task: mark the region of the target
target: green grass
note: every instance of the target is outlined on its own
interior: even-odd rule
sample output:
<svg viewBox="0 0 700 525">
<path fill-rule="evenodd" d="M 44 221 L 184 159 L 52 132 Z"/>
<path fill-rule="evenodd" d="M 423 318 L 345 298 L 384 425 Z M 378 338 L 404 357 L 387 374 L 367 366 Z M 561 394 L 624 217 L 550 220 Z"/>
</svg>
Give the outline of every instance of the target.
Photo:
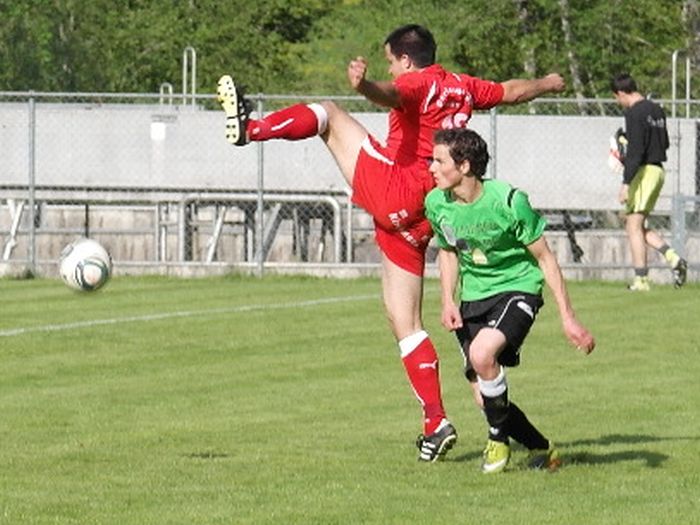
<svg viewBox="0 0 700 525">
<path fill-rule="evenodd" d="M 461 360 L 452 336 L 440 328 L 438 282 L 428 280 L 424 318 L 440 352 L 445 404 L 461 438 L 443 464 L 419 464 L 413 440 L 420 429 L 420 411 L 407 382 L 382 311 L 378 281 L 269 277 L 261 280 L 233 276 L 213 279 L 117 278 L 98 294 L 75 294 L 55 280 L 0 281 L 0 524 L 355 524 L 420 524 L 467 523 L 494 524 L 687 523 L 697 518 L 700 462 L 700 388 L 699 285 L 692 284 L 679 291 L 659 286 L 648 294 L 627 293 L 620 283 L 570 283 L 570 292 L 580 317 L 597 336 L 598 348 L 587 358 L 566 344 L 552 300 L 543 310 L 523 350 L 523 366 L 509 372 L 510 395 L 559 446 L 566 464 L 555 475 L 515 468 L 499 476 L 484 476 L 478 469 L 487 430 L 461 375 Z M 515 449 L 514 463 L 526 454 Z"/>
</svg>

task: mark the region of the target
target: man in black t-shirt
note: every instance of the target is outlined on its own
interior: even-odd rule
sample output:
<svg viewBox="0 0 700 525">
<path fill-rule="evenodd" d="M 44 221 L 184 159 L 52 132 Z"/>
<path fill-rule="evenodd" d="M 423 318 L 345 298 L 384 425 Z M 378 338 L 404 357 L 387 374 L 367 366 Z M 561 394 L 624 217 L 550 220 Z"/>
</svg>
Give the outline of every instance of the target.
<svg viewBox="0 0 700 525">
<path fill-rule="evenodd" d="M 649 286 L 646 247 L 650 246 L 663 255 L 673 272 L 674 284 L 679 289 L 686 281 L 687 263 L 677 252 L 666 243 L 659 233 L 647 227 L 646 220 L 649 214 L 653 209 L 663 186 L 665 174 L 663 167 L 669 145 L 665 113 L 659 105 L 647 99 L 639 92 L 635 80 L 627 73 L 615 76 L 611 82 L 611 88 L 616 100 L 624 108 L 625 124 L 625 135 L 628 143 L 623 161 L 624 166 L 623 179 L 619 194 L 619 201 L 625 206 L 626 220 L 626 228 L 635 274 L 634 281 L 627 287 L 634 291 L 649 291 Z"/>
</svg>

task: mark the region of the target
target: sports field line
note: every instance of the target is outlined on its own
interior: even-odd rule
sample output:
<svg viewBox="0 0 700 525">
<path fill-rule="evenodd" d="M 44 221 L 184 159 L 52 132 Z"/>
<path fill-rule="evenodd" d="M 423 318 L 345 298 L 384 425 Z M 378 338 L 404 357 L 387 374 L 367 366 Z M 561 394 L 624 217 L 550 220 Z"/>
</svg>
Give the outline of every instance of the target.
<svg viewBox="0 0 700 525">
<path fill-rule="evenodd" d="M 154 321 L 172 318 L 182 318 L 231 313 L 302 308 L 337 303 L 362 301 L 370 299 L 377 299 L 378 295 L 366 295 L 333 297 L 297 302 L 278 304 L 264 304 L 214 308 L 210 309 L 167 312 L 143 315 L 89 320 L 69 323 L 51 324 L 0 330 L 0 337 L 9 337 L 39 332 L 55 332 L 104 325 L 113 325 L 125 323 Z"/>
</svg>

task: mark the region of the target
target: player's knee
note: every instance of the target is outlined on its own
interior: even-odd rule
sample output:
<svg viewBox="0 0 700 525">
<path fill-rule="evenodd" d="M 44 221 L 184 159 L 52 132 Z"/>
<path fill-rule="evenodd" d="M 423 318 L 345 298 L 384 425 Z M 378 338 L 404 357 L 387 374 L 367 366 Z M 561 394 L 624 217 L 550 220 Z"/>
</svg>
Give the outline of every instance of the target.
<svg viewBox="0 0 700 525">
<path fill-rule="evenodd" d="M 321 107 L 325 112 L 327 116 L 328 121 L 334 120 L 339 114 L 343 112 L 343 111 L 335 102 L 331 101 L 323 101 L 317 104 L 317 105 Z"/>
<path fill-rule="evenodd" d="M 472 346 L 470 349 L 470 361 L 476 375 L 483 376 L 488 376 L 494 370 L 498 368 L 498 365 L 496 356 L 486 348 L 477 346 Z"/>
<path fill-rule="evenodd" d="M 423 344 L 423 343 L 429 336 L 424 330 L 420 330 L 402 338 L 398 342 L 399 347 L 402 358 L 406 357 Z"/>
<path fill-rule="evenodd" d="M 410 339 L 413 337 L 420 337 L 416 334 L 424 334 L 427 338 L 427 334 L 420 323 L 404 321 L 400 321 L 395 318 L 390 317 L 389 320 L 390 327 L 397 341 L 401 341 L 405 339 Z M 418 341 L 422 340 L 422 338 Z"/>
</svg>

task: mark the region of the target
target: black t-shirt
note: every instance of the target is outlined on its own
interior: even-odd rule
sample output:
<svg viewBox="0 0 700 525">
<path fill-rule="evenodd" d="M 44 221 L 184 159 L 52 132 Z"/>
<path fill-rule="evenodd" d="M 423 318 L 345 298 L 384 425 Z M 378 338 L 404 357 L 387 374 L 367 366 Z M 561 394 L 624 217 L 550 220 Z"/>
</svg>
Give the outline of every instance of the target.
<svg viewBox="0 0 700 525">
<path fill-rule="evenodd" d="M 663 162 L 667 160 L 666 151 L 669 146 L 669 141 L 666 124 L 666 116 L 662 108 L 654 102 L 644 99 L 634 104 L 624 112 L 625 118 L 626 136 L 629 143 L 625 160 L 625 166 L 623 178 L 625 184 L 630 184 L 637 171 L 642 165 L 653 164 L 661 166 Z"/>
</svg>

